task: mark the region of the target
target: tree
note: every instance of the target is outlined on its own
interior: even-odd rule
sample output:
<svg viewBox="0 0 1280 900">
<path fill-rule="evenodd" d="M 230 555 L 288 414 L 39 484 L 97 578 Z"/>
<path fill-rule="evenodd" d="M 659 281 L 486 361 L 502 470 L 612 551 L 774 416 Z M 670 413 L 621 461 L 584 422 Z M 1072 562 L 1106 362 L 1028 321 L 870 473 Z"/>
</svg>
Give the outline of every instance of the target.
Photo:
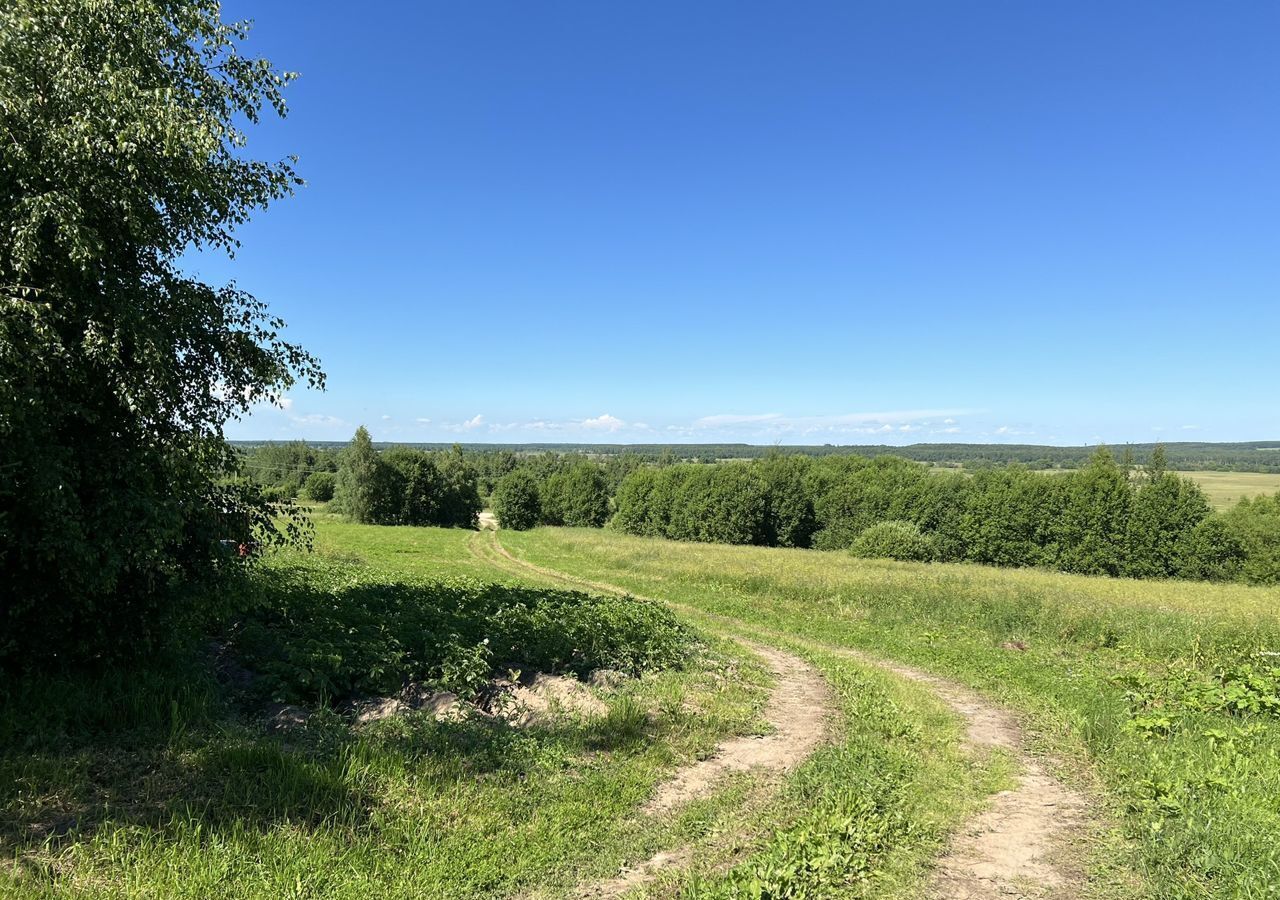
<svg viewBox="0 0 1280 900">
<path fill-rule="evenodd" d="M 233 251 L 236 229 L 256 209 L 289 195 L 299 182 L 290 161 L 267 163 L 246 157 L 241 122 L 256 122 L 264 106 L 284 115 L 283 90 L 291 76 L 238 50 L 247 28 L 223 23 L 212 0 L 112 0 L 10 0 L 0 6 L 0 302 L 0 574 L 7 598 L 0 613 L 0 660 L 103 657 L 145 650 L 173 633 L 174 618 L 202 613 L 191 596 L 177 603 L 173 593 L 233 569 L 219 539 L 272 541 L 303 538 L 299 520 L 285 507 L 272 508 L 253 485 L 233 478 L 239 459 L 223 437 L 223 425 L 257 403 L 274 399 L 299 380 L 322 387 L 323 376 L 314 357 L 280 337 L 282 325 L 259 300 L 233 286 L 211 287 L 180 270 L 179 257 L 190 249 Z"/>
<path fill-rule="evenodd" d="M 807 479 L 811 466 L 809 458 L 798 456 L 785 456 L 775 453 L 764 459 L 758 466 L 768 494 L 768 511 L 766 529 L 766 542 L 772 546 L 795 547 L 810 547 L 817 526 L 813 502 L 808 490 Z"/>
<path fill-rule="evenodd" d="M 403 496 L 403 480 L 395 468 L 381 458 L 373 447 L 370 435 L 365 426 L 359 426 L 341 459 L 335 487 L 334 506 L 356 522 L 368 524 L 393 524 L 397 520 Z"/>
<path fill-rule="evenodd" d="M 516 469 L 501 477 L 494 488 L 492 501 L 495 515 L 501 527 L 516 530 L 526 530 L 537 525 L 541 517 L 538 482 L 530 473 L 523 469 Z"/>
<path fill-rule="evenodd" d="M 310 475 L 304 484 L 303 491 L 310 500 L 317 502 L 326 502 L 333 499 L 336 481 L 335 474 L 327 471 L 320 471 Z"/>
<path fill-rule="evenodd" d="M 1049 562 L 1065 571 L 1093 574 L 1117 575 L 1122 571 L 1130 511 L 1133 495 L 1128 473 L 1117 465 L 1110 451 L 1104 447 L 1097 450 L 1086 468 L 1061 478 L 1065 493 L 1063 509 L 1052 521 L 1052 531 L 1057 548 L 1057 557 Z"/>
<path fill-rule="evenodd" d="M 572 527 L 602 527 L 609 517 L 609 498 L 608 487 L 600 466 L 588 460 L 581 460 L 566 471 L 551 475 L 543 484 L 541 502 L 543 523 L 551 525 L 564 525 Z"/>
<path fill-rule="evenodd" d="M 448 527 L 478 528 L 478 516 L 483 507 L 479 494 L 476 473 L 464 456 L 460 446 L 454 443 L 453 448 L 436 456 L 436 465 L 439 475 L 439 497 L 436 503 L 436 524 Z"/>
<path fill-rule="evenodd" d="M 1211 508 L 1203 492 L 1195 482 L 1165 470 L 1162 459 L 1153 458 L 1153 463 L 1147 466 L 1147 483 L 1140 488 L 1134 497 L 1126 535 L 1126 557 L 1124 573 L 1132 577 L 1151 578 L 1173 577 L 1181 565 L 1181 543 L 1190 532 L 1211 514 Z"/>
<path fill-rule="evenodd" d="M 382 524 L 397 524 L 423 526 L 438 524 L 440 516 L 439 504 L 443 493 L 442 479 L 432 454 L 411 447 L 396 446 L 382 454 L 383 461 L 394 469 L 398 475 L 393 488 L 399 495 L 388 503 L 388 514 Z"/>
<path fill-rule="evenodd" d="M 1261 496 L 1251 499 L 1242 499 L 1222 516 L 1223 522 L 1244 550 L 1245 556 L 1240 573 L 1244 580 L 1260 584 L 1280 584 L 1280 493 L 1272 496 Z"/>
<path fill-rule="evenodd" d="M 1220 517 L 1208 517 L 1183 536 L 1179 543 L 1179 559 L 1178 576 L 1190 579 L 1222 581 L 1237 577 L 1246 554 L 1246 548 L 1241 540 Z"/>
</svg>

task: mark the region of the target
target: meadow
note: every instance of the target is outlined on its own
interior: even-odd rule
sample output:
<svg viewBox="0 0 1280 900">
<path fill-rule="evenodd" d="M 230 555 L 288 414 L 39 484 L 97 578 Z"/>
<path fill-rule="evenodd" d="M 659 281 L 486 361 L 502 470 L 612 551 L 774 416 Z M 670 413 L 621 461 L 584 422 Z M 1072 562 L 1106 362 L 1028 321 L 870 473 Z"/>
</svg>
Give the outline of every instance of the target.
<svg viewBox="0 0 1280 900">
<path fill-rule="evenodd" d="M 568 897 L 664 850 L 696 848 L 696 864 L 661 876 L 648 887 L 663 896 L 754 897 L 762 884 L 790 896 L 913 896 L 951 831 L 1008 775 L 1000 755 L 974 760 L 960 750 L 960 724 L 927 692 L 865 665 L 811 648 L 793 648 L 819 667 L 831 692 L 830 740 L 782 785 L 755 773 L 738 773 L 661 817 L 637 813 L 656 787 L 730 737 L 770 731 L 760 716 L 773 679 L 755 656 L 710 620 L 673 619 L 663 606 L 568 590 L 561 580 L 495 563 L 484 550 L 485 535 L 469 530 L 351 525 L 318 511 L 316 553 L 275 553 L 255 578 L 261 594 L 206 646 L 102 677 L 73 674 L 6 682 L 0 692 L 0 897 L 93 897 Z M 597 716 L 564 711 L 525 728 L 474 710 L 454 720 L 417 709 L 361 724 L 350 699 L 392 695 L 406 682 L 478 696 L 513 664 L 568 674 L 603 665 L 631 671 L 619 685 L 589 689 L 608 709 Z"/>
<path fill-rule="evenodd" d="M 940 855 L 1032 758 L 1089 801 L 1090 815 L 1069 859 L 1084 897 L 1269 897 L 1280 883 L 1280 590 L 1239 585 L 1131 580 L 971 565 L 858 559 L 841 552 L 698 544 L 622 535 L 605 528 L 540 528 L 524 532 L 358 525 L 318 509 L 315 553 L 277 552 L 256 578 L 263 593 L 201 652 L 101 679 L 72 676 L 7 684 L 0 694 L 0 841 L 6 858 L 0 897 L 577 897 L 652 858 L 680 858 L 626 892 L 626 897 L 918 897 L 930 892 Z M 830 693 L 826 741 L 784 778 L 740 772 L 660 816 L 642 811 L 655 789 L 735 736 L 770 733 L 764 714 L 774 680 L 748 642 L 777 646 L 812 665 Z M 351 698 L 397 696 L 406 683 L 478 699 L 512 664 L 579 677 L 600 666 L 629 671 L 619 685 L 589 689 L 604 706 L 597 716 L 568 709 L 526 728 L 476 709 L 453 720 L 415 709 L 360 724 Z M 1015 714 L 1030 755 L 972 751 L 963 721 L 934 689 L 877 664 L 878 659 L 948 677 Z M 302 723 L 281 729 L 278 710 L 302 711 Z"/>
<path fill-rule="evenodd" d="M 680 543 L 587 529 L 542 529 L 500 535 L 502 544 L 519 559 L 731 620 L 752 631 L 833 646 L 854 647 L 946 675 L 1014 709 L 1023 720 L 1033 747 L 1061 761 L 1063 777 L 1086 786 L 1096 799 L 1100 832 L 1092 852 L 1085 852 L 1095 893 L 1165 897 L 1267 897 L 1280 886 L 1280 644 L 1280 591 L 1270 588 L 1114 579 L 955 564 L 921 564 L 864 560 L 824 552 Z"/>
<path fill-rule="evenodd" d="M 1280 474 L 1274 473 L 1215 471 L 1186 471 L 1179 474 L 1192 479 L 1202 488 L 1214 508 L 1220 510 L 1228 509 L 1243 497 L 1254 497 L 1263 495 L 1280 493 Z"/>
</svg>

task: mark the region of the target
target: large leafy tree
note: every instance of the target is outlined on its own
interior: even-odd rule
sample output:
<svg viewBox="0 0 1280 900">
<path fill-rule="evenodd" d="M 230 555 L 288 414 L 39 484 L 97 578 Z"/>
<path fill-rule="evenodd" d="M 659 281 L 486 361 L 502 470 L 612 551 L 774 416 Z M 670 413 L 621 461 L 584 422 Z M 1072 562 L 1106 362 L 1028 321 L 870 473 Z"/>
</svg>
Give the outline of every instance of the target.
<svg viewBox="0 0 1280 900">
<path fill-rule="evenodd" d="M 242 123 L 255 123 L 264 109 L 284 115 L 283 89 L 292 76 L 240 51 L 246 26 L 224 23 L 213 0 L 8 0 L 0 6 L 0 582 L 0 661 L 107 654 L 121 648 L 142 649 L 170 627 L 172 613 L 191 611 L 174 591 L 229 567 L 219 539 L 280 536 L 262 499 L 233 480 L 237 458 L 222 436 L 224 423 L 301 380 L 320 387 L 323 377 L 313 357 L 280 337 L 281 324 L 258 300 L 233 286 L 209 286 L 183 272 L 178 257 L 193 249 L 235 251 L 235 226 L 300 184 L 290 161 L 264 162 L 247 158 Z"/>
</svg>

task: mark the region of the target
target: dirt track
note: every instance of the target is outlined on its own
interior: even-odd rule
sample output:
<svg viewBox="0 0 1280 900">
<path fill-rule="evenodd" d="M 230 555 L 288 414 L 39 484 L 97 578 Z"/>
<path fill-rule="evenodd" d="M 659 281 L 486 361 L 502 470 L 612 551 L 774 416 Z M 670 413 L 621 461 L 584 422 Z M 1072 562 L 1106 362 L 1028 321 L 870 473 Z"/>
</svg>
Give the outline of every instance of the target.
<svg viewBox="0 0 1280 900">
<path fill-rule="evenodd" d="M 1015 788 L 995 794 L 989 806 L 961 827 L 945 853 L 937 860 L 928 888 L 928 896 L 941 900 L 986 900 L 990 898 L 1071 898 L 1079 895 L 1083 879 L 1079 866 L 1071 863 L 1086 828 L 1088 807 L 1085 797 L 1050 774 L 1026 749 L 1020 726 L 1009 712 L 984 700 L 979 694 L 955 682 L 856 650 L 822 645 L 821 649 L 885 669 L 898 676 L 925 686 L 966 721 L 966 745 L 977 754 L 1000 748 L 1016 757 L 1020 771 Z M 632 889 L 663 870 L 688 863 L 688 850 L 661 853 L 608 882 L 587 888 L 584 897 L 614 897 Z M 613 593 L 631 593 L 620 587 L 578 578 L 517 559 L 501 546 L 493 534 L 493 549 L 511 564 L 559 580 Z M 706 760 L 677 775 L 670 784 L 677 785 L 685 779 L 700 780 L 692 771 L 711 762 Z M 660 801 L 662 790 L 651 802 L 651 813 L 676 806 Z M 762 655 L 781 652 L 753 644 Z"/>
</svg>

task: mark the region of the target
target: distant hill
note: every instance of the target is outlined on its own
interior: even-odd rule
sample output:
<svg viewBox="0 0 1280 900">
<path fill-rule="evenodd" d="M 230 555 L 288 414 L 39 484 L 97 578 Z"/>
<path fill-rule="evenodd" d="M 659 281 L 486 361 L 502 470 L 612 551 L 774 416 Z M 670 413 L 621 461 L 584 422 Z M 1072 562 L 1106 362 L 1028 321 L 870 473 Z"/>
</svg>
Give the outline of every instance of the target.
<svg viewBox="0 0 1280 900">
<path fill-rule="evenodd" d="M 840 445 L 782 446 L 741 444 L 702 444 L 460 443 L 464 451 L 476 453 L 506 451 L 522 454 L 546 452 L 577 453 L 593 456 L 609 456 L 629 453 L 648 458 L 667 456 L 683 460 L 711 460 L 759 458 L 775 451 L 816 456 L 837 455 L 893 455 L 941 466 L 963 467 L 970 469 L 997 467 L 1016 462 L 1032 468 L 1075 468 L 1084 463 L 1097 447 L 1004 444 L 924 443 L 901 446 L 875 445 Z M 1170 468 L 1186 471 L 1203 470 L 1280 473 L 1280 440 L 1230 443 L 1194 442 L 1164 443 Z M 1138 463 L 1145 462 L 1156 443 L 1113 445 L 1117 455 L 1129 449 Z M 447 449 L 451 442 L 405 444 L 421 449 Z M 345 446 L 345 442 L 317 441 L 308 443 L 313 447 L 334 449 Z M 236 445 L 247 449 L 279 441 L 234 441 Z M 379 442 L 374 445 L 380 448 L 392 447 L 396 442 Z"/>
</svg>

